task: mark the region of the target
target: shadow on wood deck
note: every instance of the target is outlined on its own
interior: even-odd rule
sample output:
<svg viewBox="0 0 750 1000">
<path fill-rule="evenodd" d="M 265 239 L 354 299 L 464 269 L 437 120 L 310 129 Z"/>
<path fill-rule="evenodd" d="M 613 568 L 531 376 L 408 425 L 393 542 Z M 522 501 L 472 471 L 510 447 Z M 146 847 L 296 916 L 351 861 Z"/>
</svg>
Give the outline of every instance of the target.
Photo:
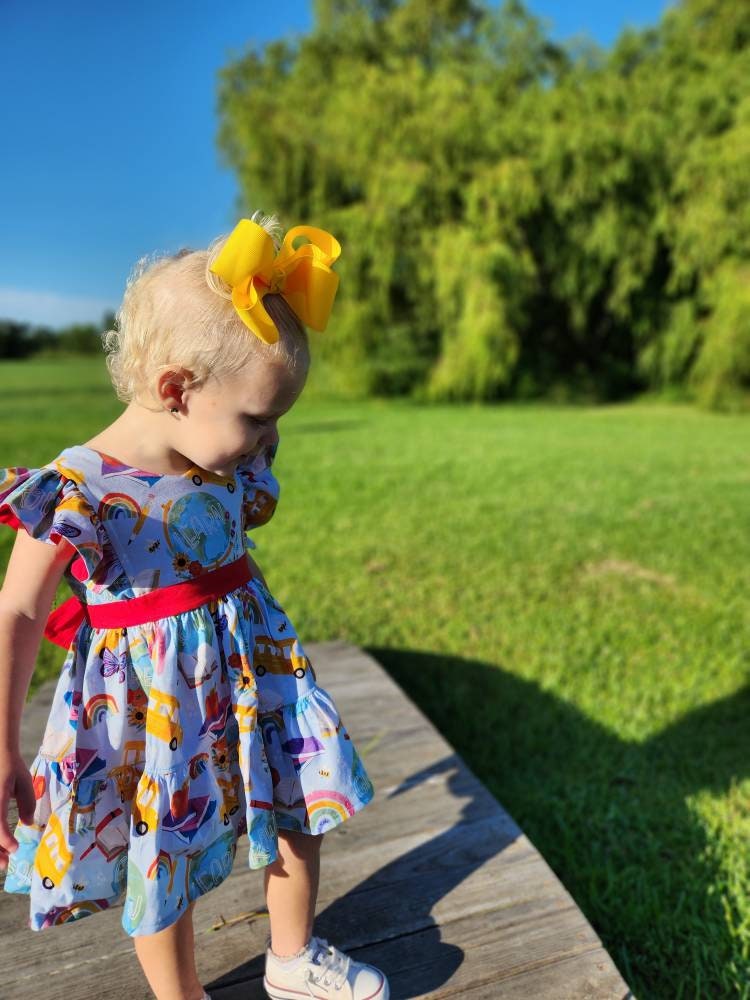
<svg viewBox="0 0 750 1000">
<path fill-rule="evenodd" d="M 601 942 L 563 886 L 520 829 L 420 711 L 374 659 L 344 642 L 305 644 L 319 684 L 331 693 L 375 787 L 375 797 L 364 810 L 325 834 L 321 850 L 321 874 L 314 932 L 358 959 L 377 965 L 389 978 L 392 1000 L 418 997 L 523 1000 L 621 1000 L 633 997 Z M 51 1000 L 144 1000 L 151 997 L 129 940 L 120 927 L 122 905 L 72 924 L 37 933 L 26 929 L 28 898 L 0 892 L 0 995 Z M 215 1000 L 263 1000 L 264 943 L 269 928 L 261 871 L 247 868 L 247 838 L 242 837 L 231 877 L 199 900 L 195 910 L 196 947 L 201 978 Z M 39 690 L 24 714 L 22 753 L 30 762 L 41 740 L 54 685 Z"/>
</svg>

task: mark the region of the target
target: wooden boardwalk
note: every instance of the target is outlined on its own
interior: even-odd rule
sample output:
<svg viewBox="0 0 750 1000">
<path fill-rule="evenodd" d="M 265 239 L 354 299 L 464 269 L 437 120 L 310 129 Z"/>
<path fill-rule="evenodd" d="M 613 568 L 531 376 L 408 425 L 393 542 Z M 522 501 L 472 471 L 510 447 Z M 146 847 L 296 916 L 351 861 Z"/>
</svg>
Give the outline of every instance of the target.
<svg viewBox="0 0 750 1000">
<path fill-rule="evenodd" d="M 473 1000 L 624 1000 L 633 996 L 596 935 L 556 876 L 503 808 L 377 662 L 356 647 L 340 642 L 305 645 L 320 685 L 331 693 L 375 787 L 375 797 L 365 809 L 325 834 L 321 851 L 321 876 L 314 932 L 357 958 L 378 965 L 389 977 L 392 999 L 460 997 Z M 63 927 L 35 933 L 25 927 L 28 899 L 0 892 L 0 996 L 64 1000 L 146 1000 L 151 997 L 130 942 L 120 927 L 122 905 Z M 247 839 L 240 839 L 233 872 L 223 884 L 200 899 L 195 910 L 196 946 L 201 977 L 215 1000 L 263 1000 L 264 945 L 269 926 L 264 900 L 262 871 L 247 868 Z M 43 687 L 25 712 L 22 751 L 30 762 L 41 740 L 53 686 Z"/>
</svg>

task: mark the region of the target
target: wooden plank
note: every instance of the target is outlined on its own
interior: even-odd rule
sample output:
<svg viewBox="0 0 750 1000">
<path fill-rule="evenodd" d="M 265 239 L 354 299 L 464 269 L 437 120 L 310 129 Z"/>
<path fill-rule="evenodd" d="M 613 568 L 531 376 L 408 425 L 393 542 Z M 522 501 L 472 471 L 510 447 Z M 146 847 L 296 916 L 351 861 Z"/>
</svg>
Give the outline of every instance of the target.
<svg viewBox="0 0 750 1000">
<path fill-rule="evenodd" d="M 355 647 L 339 641 L 306 646 L 320 685 L 329 691 L 375 785 L 375 798 L 364 810 L 326 833 L 322 843 L 321 876 L 314 931 L 357 958 L 375 963 L 389 975 L 393 997 L 434 997 L 583 998 L 620 1000 L 631 995 L 608 954 L 564 887 L 515 823 L 428 720 L 376 662 Z M 67 1000 L 89 997 L 140 999 L 150 996 L 129 940 L 119 926 L 123 905 L 75 923 L 35 934 L 26 928 L 27 898 L 0 893 L 0 928 L 4 946 L 0 962 L 0 982 L 15 995 L 25 995 L 43 973 L 45 998 Z M 263 898 L 263 873 L 246 867 L 247 839 L 241 837 L 232 876 L 200 900 L 194 913 L 200 974 L 217 1000 L 264 998 L 261 982 L 269 919 Z M 41 688 L 24 717 L 22 752 L 28 761 L 37 752 L 54 688 L 54 683 Z"/>
<path fill-rule="evenodd" d="M 340 945 L 355 959 L 368 962 L 388 972 L 392 1000 L 458 997 L 525 1000 L 548 998 L 556 1000 L 632 1000 L 632 996 L 593 933 L 574 928 L 563 911 L 543 918 L 533 918 L 518 925 L 514 937 L 509 936 L 504 946 L 497 943 L 493 913 L 484 914 L 484 919 L 474 916 L 446 925 L 436 925 L 417 934 L 405 935 L 364 947 L 356 947 L 343 940 Z M 232 981 L 231 974 L 205 984 L 215 1000 L 253 1000 L 262 998 L 262 964 L 258 961 L 238 966 Z M 557 945 L 551 954 L 547 943 L 551 938 Z"/>
<path fill-rule="evenodd" d="M 539 863 L 539 857 L 528 844 L 509 842 L 503 819 L 494 811 L 471 822 L 442 817 L 443 828 L 429 821 L 423 829 L 417 821 L 414 830 L 404 831 L 396 826 L 375 842 L 369 834 L 364 845 L 352 849 L 347 840 L 333 841 L 347 825 L 353 827 L 362 818 L 358 814 L 324 835 L 321 853 L 322 884 L 318 896 L 318 910 L 329 901 L 348 894 L 353 897 L 360 891 L 369 896 L 371 908 L 379 905 L 381 892 L 385 890 L 387 910 L 388 894 L 394 890 L 400 893 L 413 877 L 415 869 L 424 869 L 423 876 L 429 884 L 435 871 L 458 869 L 458 879 L 465 879 L 468 869 L 484 863 L 490 842 L 499 849 L 508 843 L 516 862 Z M 246 904 L 252 893 L 260 893 L 263 872 L 248 868 L 246 863 L 248 844 L 246 836 L 238 841 L 238 851 L 233 870 L 226 883 L 201 898 L 196 909 L 195 930 L 207 929 L 220 922 L 222 915 L 228 920 L 235 918 L 237 914 L 264 907 L 262 895 L 253 896 L 252 906 Z M 48 934 L 35 934 L 28 940 L 29 930 L 17 924 L 4 929 L 3 940 L 6 945 L 23 947 L 25 957 L 32 963 L 44 962 L 48 944 Z M 438 812 L 442 798 L 442 789 L 427 785 L 426 794 L 420 794 L 420 802 L 426 814 Z M 81 949 L 97 949 L 98 943 L 81 930 Z M 71 935 L 92 919 L 87 918 L 70 926 Z M 107 918 L 108 914 L 97 914 L 97 920 Z M 366 879 L 361 889 L 357 883 L 358 879 Z M 509 872 L 510 864 L 506 858 L 505 870 Z"/>
</svg>

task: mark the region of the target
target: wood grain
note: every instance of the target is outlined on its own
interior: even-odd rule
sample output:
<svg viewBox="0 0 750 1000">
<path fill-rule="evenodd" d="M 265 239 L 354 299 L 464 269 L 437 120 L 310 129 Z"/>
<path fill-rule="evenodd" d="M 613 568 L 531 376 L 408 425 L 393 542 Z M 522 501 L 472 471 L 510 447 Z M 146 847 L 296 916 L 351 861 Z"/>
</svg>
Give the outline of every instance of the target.
<svg viewBox="0 0 750 1000">
<path fill-rule="evenodd" d="M 324 835 L 321 851 L 321 873 L 314 932 L 358 959 L 376 964 L 389 978 L 392 1000 L 412 997 L 529 1000 L 619 1000 L 633 997 L 615 965 L 568 892 L 521 830 L 429 721 L 374 659 L 343 641 L 305 645 L 320 685 L 330 692 L 375 787 L 375 797 L 367 807 Z M 27 898 L 0 892 L 0 996 L 38 996 L 50 1000 L 139 1000 L 151 997 L 129 940 L 121 928 L 122 905 L 63 927 L 35 933 L 26 928 Z M 269 928 L 261 872 L 247 868 L 247 837 L 242 837 L 230 878 L 200 899 L 195 910 L 196 949 L 201 977 L 215 1000 L 261 1000 L 265 941 Z M 55 685 L 49 683 L 39 690 L 24 712 L 21 752 L 30 763 L 41 741 Z"/>
</svg>

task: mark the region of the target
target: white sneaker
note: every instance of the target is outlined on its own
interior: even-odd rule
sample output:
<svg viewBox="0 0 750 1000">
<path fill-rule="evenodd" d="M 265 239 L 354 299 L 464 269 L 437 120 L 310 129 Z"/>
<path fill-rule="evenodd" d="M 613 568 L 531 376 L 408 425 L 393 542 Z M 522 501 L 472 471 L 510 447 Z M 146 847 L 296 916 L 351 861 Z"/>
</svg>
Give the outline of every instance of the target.
<svg viewBox="0 0 750 1000">
<path fill-rule="evenodd" d="M 271 1000 L 305 1000 L 309 997 L 318 1000 L 389 1000 L 390 993 L 388 981 L 382 972 L 373 966 L 356 961 L 324 940 L 313 935 L 303 955 L 289 962 L 280 961 L 268 946 L 266 950 L 266 963 L 263 986 Z"/>
</svg>

